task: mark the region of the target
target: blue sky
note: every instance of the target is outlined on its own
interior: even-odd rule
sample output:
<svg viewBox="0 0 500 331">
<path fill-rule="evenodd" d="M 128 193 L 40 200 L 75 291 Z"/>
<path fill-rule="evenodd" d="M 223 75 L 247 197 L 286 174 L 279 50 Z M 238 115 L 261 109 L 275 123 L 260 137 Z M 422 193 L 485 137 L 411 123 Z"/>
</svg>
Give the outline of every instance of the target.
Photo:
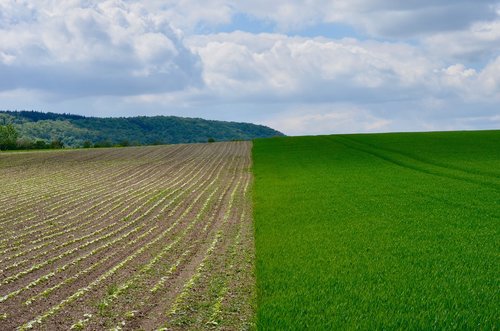
<svg viewBox="0 0 500 331">
<path fill-rule="evenodd" d="M 28 109 L 98 116 L 171 115 L 258 123 L 268 125 L 291 135 L 368 132 L 491 129 L 500 127 L 500 2 L 487 0 L 382 0 L 234 1 L 218 0 L 192 1 L 149 0 L 145 1 L 121 0 L 22 1 L 0 0 L 0 109 Z"/>
</svg>

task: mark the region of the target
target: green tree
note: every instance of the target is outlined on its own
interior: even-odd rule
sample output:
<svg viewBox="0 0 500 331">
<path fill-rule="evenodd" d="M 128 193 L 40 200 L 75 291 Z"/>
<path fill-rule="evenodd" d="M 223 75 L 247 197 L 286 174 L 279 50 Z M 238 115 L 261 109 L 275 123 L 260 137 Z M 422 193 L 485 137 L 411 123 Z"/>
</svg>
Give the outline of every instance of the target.
<svg viewBox="0 0 500 331">
<path fill-rule="evenodd" d="M 64 143 L 61 138 L 59 138 L 57 139 L 52 141 L 50 147 L 54 149 L 60 149 L 64 148 Z"/>
<path fill-rule="evenodd" d="M 16 149 L 16 142 L 19 135 L 17 131 L 13 125 L 12 124 L 8 124 L 6 125 L 0 125 L 0 150 Z"/>
<path fill-rule="evenodd" d="M 117 144 L 119 145 L 117 146 L 126 147 L 131 145 L 129 141 L 130 140 L 125 139 L 121 141 Z"/>
<path fill-rule="evenodd" d="M 46 149 L 50 148 L 50 145 L 46 142 L 43 140 L 36 140 L 33 146 L 34 146 L 35 149 Z"/>
</svg>

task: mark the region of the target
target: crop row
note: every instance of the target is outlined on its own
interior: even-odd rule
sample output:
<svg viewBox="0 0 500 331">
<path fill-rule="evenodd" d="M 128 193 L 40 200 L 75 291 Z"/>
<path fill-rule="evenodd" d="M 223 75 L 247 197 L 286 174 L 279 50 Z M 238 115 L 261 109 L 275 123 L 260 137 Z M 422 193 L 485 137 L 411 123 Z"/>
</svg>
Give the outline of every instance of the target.
<svg viewBox="0 0 500 331">
<path fill-rule="evenodd" d="M 144 206 L 152 202 L 155 199 L 150 199 L 130 212 L 124 219 L 132 220 L 128 222 L 120 222 L 121 226 L 116 229 L 101 236 L 92 239 L 79 246 L 62 253 L 49 259 L 46 259 L 39 263 L 31 266 L 29 269 L 19 272 L 12 276 L 4 278 L 3 282 L 0 285 L 7 284 L 43 267 L 74 253 L 79 251 L 95 243 L 100 242 L 113 237 L 115 235 L 129 228 L 133 228 L 137 224 L 144 218 L 149 215 L 152 211 L 164 201 L 175 193 L 188 183 L 184 177 L 175 183 L 182 183 L 179 188 L 168 195 L 163 194 L 164 196 L 156 202 L 147 210 L 138 214 L 139 211 Z M 88 254 L 84 257 L 92 256 L 94 252 L 108 247 L 112 244 L 106 243 Z M 68 264 L 72 264 L 83 261 L 83 257 L 81 256 Z M 191 178 L 196 178 L 196 175 L 201 172 L 202 168 L 200 168 L 196 174 Z M 131 217 L 136 214 L 139 215 L 134 218 Z M 173 203 L 175 199 L 170 202 Z M 142 223 L 141 227 L 145 225 Z M 191 174 L 189 171 L 188 175 Z"/>
<path fill-rule="evenodd" d="M 150 181 L 150 183 L 140 188 L 137 194 L 129 195 L 126 200 L 121 200 L 122 196 L 129 192 L 133 187 L 123 189 L 123 192 L 117 192 L 116 196 L 109 199 L 96 205 L 99 205 L 112 201 L 113 203 L 98 209 L 94 207 L 95 210 L 92 213 L 84 215 L 88 220 L 84 222 L 80 221 L 79 217 L 81 214 L 85 214 L 85 210 L 74 217 L 68 217 L 61 227 L 54 228 L 52 232 L 44 233 L 43 237 L 36 239 L 31 237 L 31 244 L 37 244 L 42 241 L 45 241 L 49 239 L 66 234 L 77 231 L 81 228 L 90 229 L 89 224 L 93 223 L 98 226 L 100 223 L 99 221 L 113 211 L 122 205 L 129 206 L 129 202 L 134 199 L 138 202 L 143 200 L 153 189 L 152 185 L 157 185 L 157 181 Z M 30 248 L 29 250 L 15 254 L 21 256 L 33 250 L 43 247 L 47 245 L 38 245 L 40 246 Z M 95 215 L 100 212 L 104 212 L 102 214 L 96 217 Z M 125 217 L 129 217 L 132 215 L 128 215 Z M 7 258 L 3 260 L 10 259 L 11 258 Z"/>
<path fill-rule="evenodd" d="M 50 208 L 44 208 L 43 213 L 52 212 L 57 211 L 56 216 L 61 214 L 60 207 L 66 207 L 69 211 L 68 201 L 75 202 L 79 196 L 82 201 L 82 193 L 85 196 L 98 196 L 94 193 L 99 189 L 106 188 L 109 190 L 110 185 L 117 187 L 121 186 L 127 186 L 137 180 L 137 176 L 148 178 L 149 169 L 145 169 L 141 167 L 137 167 L 136 162 L 123 162 L 116 167 L 112 167 L 113 171 L 95 171 L 93 174 L 83 170 L 84 176 L 78 173 L 83 171 L 78 169 L 72 170 L 66 175 L 64 180 L 58 182 L 58 190 L 53 190 L 52 194 L 48 197 L 53 200 L 50 205 Z M 35 191 L 33 196 L 27 195 L 28 201 L 36 201 L 36 206 L 40 206 L 40 193 Z M 21 219 L 23 215 L 16 211 L 16 217 Z M 20 205 L 26 207 L 25 203 Z M 29 224 L 32 226 L 35 224 Z M 77 179 L 83 177 L 79 180 Z"/>
<path fill-rule="evenodd" d="M 93 328 L 105 319 L 91 302 L 99 302 L 101 309 L 113 308 L 116 300 L 123 306 L 126 292 L 137 293 L 136 287 L 142 288 L 153 298 L 170 289 L 164 285 L 178 275 L 180 270 L 191 279 L 193 275 L 185 267 L 192 264 L 208 232 L 215 234 L 212 238 L 222 238 L 230 214 L 234 212 L 234 202 L 242 188 L 242 174 L 249 161 L 239 155 L 250 152 L 246 143 L 221 144 L 181 146 L 166 159 L 159 158 L 153 162 L 134 158 L 126 148 L 122 151 L 124 160 L 134 160 L 126 171 L 118 162 L 111 162 L 99 168 L 104 173 L 113 174 L 118 168 L 122 177 L 112 186 L 107 180 L 96 184 L 90 192 L 79 193 L 80 206 L 75 206 L 78 199 L 74 196 L 65 200 L 68 205 L 51 205 L 45 209 L 54 211 L 52 224 L 27 221 L 18 234 L 1 235 L 0 239 L 7 243 L 7 250 L 17 241 L 20 248 L 2 256 L 0 263 L 5 276 L 1 281 L 0 311 L 7 326 L 17 327 L 21 330 L 37 327 L 50 328 L 61 323 L 59 313 L 63 310 L 72 316 L 74 329 L 90 324 Z M 119 306 L 118 311 L 130 317 L 136 310 Z M 107 294 L 104 289 L 115 283 L 121 284 Z M 163 261 L 173 261 L 167 267 Z M 164 270 L 163 274 L 157 274 L 157 270 Z M 29 238 L 29 242 L 18 242 Z"/>
<path fill-rule="evenodd" d="M 86 206 L 81 201 L 88 201 L 91 209 L 96 208 L 94 202 L 96 197 L 104 198 L 107 196 L 113 196 L 114 190 L 110 190 L 110 186 L 126 188 L 131 184 L 136 185 L 141 185 L 137 177 L 142 175 L 145 180 L 149 178 L 148 173 L 158 166 L 153 164 L 147 168 L 137 168 L 133 163 L 125 165 L 121 171 L 112 170 L 114 172 L 104 171 L 100 171 L 101 176 L 111 177 L 106 180 L 101 180 L 101 178 L 94 178 L 97 184 L 89 182 L 88 177 L 84 182 L 84 187 L 73 180 L 73 175 L 68 176 L 71 180 L 64 181 L 58 185 L 64 188 L 70 187 L 72 191 L 80 192 L 77 194 L 69 194 L 63 189 L 62 197 L 54 196 L 56 201 L 50 205 L 50 208 L 43 208 L 43 214 L 55 215 L 44 219 L 38 222 L 29 222 L 30 226 L 19 229 L 20 222 L 24 223 L 33 219 L 36 215 L 29 218 L 23 218 L 23 213 L 16 213 L 16 219 L 10 220 L 12 225 L 16 225 L 16 233 L 20 230 L 24 231 L 49 223 L 49 226 L 54 226 L 57 219 L 67 216 L 68 213 L 75 211 L 74 204 L 78 202 L 76 210 L 80 210 L 82 206 Z M 35 191 L 35 196 L 28 197 L 29 201 L 35 201 L 40 205 L 39 199 L 33 199 L 37 196 Z M 107 191 L 107 195 L 102 197 L 98 193 Z M 126 172 L 132 171 L 129 175 L 123 176 Z M 26 204 L 20 204 L 26 208 Z M 60 211 L 64 208 L 65 212 Z"/>
<path fill-rule="evenodd" d="M 165 247 L 157 254 L 132 277 L 126 282 L 117 288 L 113 293 L 108 295 L 101 300 L 101 306 L 107 307 L 125 291 L 132 286 L 142 288 L 143 294 L 145 289 L 144 284 L 150 283 L 151 279 L 147 282 L 144 278 L 151 278 L 151 270 L 159 268 L 158 264 L 160 260 L 185 238 L 189 235 L 194 235 L 195 239 L 184 243 L 186 244 L 191 243 L 187 247 L 176 259 L 169 267 L 167 271 L 156 281 L 154 286 L 149 289 L 149 294 L 154 294 L 160 290 L 166 282 L 179 267 L 182 263 L 187 261 L 189 255 L 195 247 L 201 245 L 201 239 L 208 228 L 216 219 L 218 212 L 223 205 L 223 199 L 234 184 L 226 185 L 225 192 L 221 194 L 218 190 L 212 192 L 205 202 L 201 210 L 184 229 L 169 245 Z M 137 306 L 128 308 L 124 314 L 126 318 L 133 312 L 139 312 L 141 308 Z M 192 230 L 203 218 L 206 222 L 200 229 L 200 231 L 194 234 Z M 240 177 L 237 172 L 234 172 L 230 183 L 237 182 L 236 186 L 238 186 L 240 181 Z M 212 204 L 213 206 L 211 215 L 204 216 Z M 217 195 L 220 197 L 214 202 L 213 197 Z M 121 321 L 122 326 L 126 321 Z"/>
<path fill-rule="evenodd" d="M 195 272 L 191 277 L 184 285 L 182 290 L 177 296 L 170 307 L 166 312 L 167 321 L 163 323 L 159 330 L 168 330 L 178 324 L 186 326 L 187 321 L 196 321 L 204 325 L 211 325 L 222 311 L 222 302 L 228 289 L 228 278 L 231 273 L 231 266 L 234 261 L 235 251 L 240 239 L 241 225 L 245 218 L 245 211 L 238 202 L 242 203 L 248 189 L 249 181 L 249 177 L 244 182 L 243 188 L 239 186 L 242 182 L 241 179 L 233 191 L 226 212 L 223 217 L 221 229 L 216 233 L 211 244 L 206 250 L 201 263 L 197 267 Z M 210 297 L 209 304 L 201 304 L 199 298 L 193 300 L 189 298 L 194 295 L 198 296 L 202 295 L 206 296 L 210 296 L 209 291 L 206 284 L 200 284 L 209 281 L 212 292 L 215 287 L 212 283 L 221 283 L 214 299 Z M 194 310 L 199 314 L 206 315 L 205 321 L 201 322 L 201 317 L 190 316 Z M 231 224 L 227 223 L 232 218 Z M 194 308 L 195 304 L 200 304 Z M 180 319 L 185 321 L 177 321 Z"/>
<path fill-rule="evenodd" d="M 34 323 L 39 323 L 59 311 L 64 306 L 72 302 L 86 293 L 103 281 L 108 278 L 132 260 L 147 250 L 156 243 L 161 240 L 164 239 L 181 220 L 183 216 L 188 214 L 190 210 L 190 207 L 182 214 L 181 218 L 177 219 L 172 225 L 162 232 L 159 236 L 152 240 L 150 240 L 133 253 L 127 256 L 127 258 L 117 264 L 111 269 L 87 286 L 79 290 L 59 304 L 53 307 L 43 314 L 37 317 L 33 320 L 25 324 L 21 329 L 24 327 L 29 328 Z M 194 206 L 205 191 L 209 189 L 216 182 L 217 178 L 216 176 L 209 185 L 207 185 L 204 191 L 198 195 L 197 199 L 190 205 Z"/>
<path fill-rule="evenodd" d="M 23 199 L 17 199 L 17 203 L 11 205 L 13 210 L 9 213 L 9 209 L 5 210 L 5 217 L 13 213 L 18 218 L 24 216 L 20 211 L 26 211 L 31 212 L 31 209 L 25 209 L 26 205 L 33 201 L 32 198 L 37 198 L 37 205 L 47 200 L 51 200 L 59 202 L 63 202 L 74 197 L 75 193 L 88 191 L 95 187 L 95 182 L 99 183 L 99 185 L 107 183 L 113 183 L 119 180 L 126 180 L 128 176 L 122 176 L 128 171 L 134 168 L 134 163 L 126 164 L 118 169 L 114 169 L 114 173 L 108 173 L 99 171 L 99 163 L 94 164 L 91 168 L 85 167 L 68 168 L 65 161 L 62 166 L 57 164 L 50 164 L 53 168 L 47 176 L 42 176 L 37 171 L 36 176 L 31 176 L 31 178 L 41 178 L 45 181 L 39 181 L 35 186 L 33 182 L 28 186 L 30 190 L 22 190 L 22 187 L 16 186 L 9 191 L 23 196 Z M 51 204 L 51 209 L 55 210 L 57 205 Z M 94 183 L 89 181 L 89 177 L 92 177 Z M 69 181 L 72 185 L 66 185 Z M 17 183 L 21 180 L 17 178 Z M 7 200 L 10 195 L 6 195 Z"/>
</svg>

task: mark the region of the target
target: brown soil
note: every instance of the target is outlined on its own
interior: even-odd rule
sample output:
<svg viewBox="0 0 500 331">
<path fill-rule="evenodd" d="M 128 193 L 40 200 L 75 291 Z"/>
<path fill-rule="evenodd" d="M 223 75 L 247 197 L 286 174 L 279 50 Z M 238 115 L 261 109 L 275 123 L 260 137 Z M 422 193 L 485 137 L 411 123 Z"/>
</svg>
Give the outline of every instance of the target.
<svg viewBox="0 0 500 331">
<path fill-rule="evenodd" d="M 0 164 L 1 196 L 0 201 L 8 207 L 0 211 L 0 299 L 0 330 L 14 330 L 31 325 L 31 329 L 50 330 L 67 330 L 73 326 L 83 329 L 96 330 L 113 328 L 153 330 L 166 326 L 178 329 L 243 329 L 252 326 L 254 286 L 253 269 L 253 238 L 249 195 L 245 193 L 251 182 L 249 170 L 251 143 L 245 142 L 203 144 L 16 154 L 8 155 Z M 214 285 L 224 289 L 214 296 Z M 214 238 L 218 238 L 214 250 L 210 251 Z M 237 305 L 239 314 L 231 313 Z M 209 319 L 217 316 L 217 324 Z"/>
</svg>

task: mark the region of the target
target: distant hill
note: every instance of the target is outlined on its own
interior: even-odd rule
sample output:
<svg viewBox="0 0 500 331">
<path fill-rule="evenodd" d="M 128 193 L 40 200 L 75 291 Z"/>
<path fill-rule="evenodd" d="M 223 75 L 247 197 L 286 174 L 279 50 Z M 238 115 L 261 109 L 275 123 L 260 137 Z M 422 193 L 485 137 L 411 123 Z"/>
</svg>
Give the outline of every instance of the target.
<svg viewBox="0 0 500 331">
<path fill-rule="evenodd" d="M 102 118 L 65 114 L 47 113 L 32 111 L 0 111 L 0 125 L 13 124 L 19 134 L 19 139 L 32 141 L 41 140 L 48 142 L 59 140 L 67 147 L 97 146 L 167 144 L 205 142 L 209 140 L 219 141 L 246 140 L 284 135 L 280 132 L 265 126 L 246 123 L 229 122 L 169 116 Z"/>
</svg>

